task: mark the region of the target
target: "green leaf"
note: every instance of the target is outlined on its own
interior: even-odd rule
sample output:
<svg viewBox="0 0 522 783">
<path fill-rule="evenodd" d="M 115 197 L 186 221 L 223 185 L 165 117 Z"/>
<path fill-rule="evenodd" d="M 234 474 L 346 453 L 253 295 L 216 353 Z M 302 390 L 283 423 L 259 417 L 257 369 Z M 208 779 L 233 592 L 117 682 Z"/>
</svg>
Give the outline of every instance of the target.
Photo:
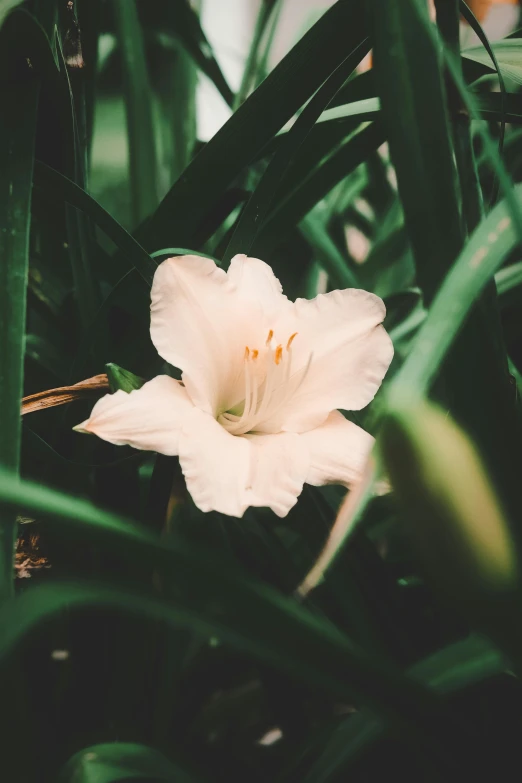
<svg viewBox="0 0 522 783">
<path fill-rule="evenodd" d="M 446 601 L 460 609 L 465 606 L 475 615 L 480 616 L 483 603 L 490 597 L 512 589 L 517 580 L 518 568 L 515 546 L 478 454 L 470 440 L 445 412 L 428 402 L 404 395 L 400 402 L 388 407 L 379 434 L 379 443 L 385 466 L 400 503 L 404 507 L 408 532 L 421 566 L 431 583 L 443 593 Z"/>
<path fill-rule="evenodd" d="M 170 0 L 171 11 L 164 20 L 167 24 L 172 23 L 170 31 L 191 56 L 200 69 L 211 79 L 228 105 L 232 106 L 234 96 L 213 54 L 212 49 L 201 27 L 197 14 L 187 0 Z"/>
<path fill-rule="evenodd" d="M 417 273 L 426 301 L 431 301 L 442 279 L 460 251 L 463 240 L 456 186 L 456 175 L 450 138 L 449 125 L 439 62 L 435 48 L 427 38 L 423 22 L 428 23 L 427 12 L 417 0 L 404 0 L 383 4 L 375 1 L 371 2 L 374 36 L 374 64 L 376 84 L 379 92 L 382 118 L 386 128 L 392 160 L 397 172 L 398 185 L 405 216 L 405 221 L 417 266 Z"/>
<path fill-rule="evenodd" d="M 495 278 L 496 285 L 499 296 L 503 295 L 522 284 L 522 262 L 518 262 L 502 269 L 496 273 Z"/>
<path fill-rule="evenodd" d="M 347 261 L 332 240 L 318 217 L 312 213 L 305 217 L 300 226 L 301 232 L 309 242 L 322 266 L 328 273 L 334 285 L 339 288 L 360 287 L 355 273 L 348 265 Z"/>
<path fill-rule="evenodd" d="M 127 393 L 140 388 L 144 385 L 145 381 L 144 379 L 125 369 L 113 363 L 107 363 L 105 367 L 109 382 L 110 389 L 112 393 L 118 390 L 122 390 Z"/>
<path fill-rule="evenodd" d="M 0 421 L 0 466 L 16 475 L 19 471 L 21 435 L 20 408 L 23 391 L 24 345 L 26 314 L 26 293 L 29 264 L 29 235 L 31 219 L 31 192 L 39 86 L 39 81 L 26 67 L 16 82 L 11 69 L 16 65 L 10 46 L 16 46 L 16 40 L 10 39 L 11 25 L 7 22 L 0 31 L 0 49 L 4 56 L 0 60 L 0 103 L 2 107 L 2 120 L 0 127 L 0 310 Z M 0 515 L 0 600 L 10 596 L 13 590 L 13 556 L 16 532 L 15 518 L 9 513 Z M 10 63 L 5 56 L 10 54 L 13 58 Z"/>
<path fill-rule="evenodd" d="M 342 59 L 338 66 L 320 88 L 303 110 L 273 157 L 243 211 L 228 246 L 223 259 L 227 264 L 236 253 L 242 252 L 248 255 L 255 244 L 256 235 L 267 214 L 281 180 L 299 148 L 326 107 L 368 50 L 370 45 L 364 41 L 347 57 Z"/>
<path fill-rule="evenodd" d="M 267 219 L 254 246 L 254 252 L 262 257 L 267 256 L 289 231 L 307 215 L 319 201 L 327 195 L 334 187 L 367 159 L 368 155 L 382 144 L 385 138 L 384 131 L 381 124 L 374 123 L 354 134 L 339 148 L 296 183 L 292 183 L 293 187 L 287 191 L 287 182 L 283 183 L 283 190 L 278 193 L 278 203 Z"/>
<path fill-rule="evenodd" d="M 501 201 L 490 213 L 473 234 L 443 283 L 429 310 L 428 316 L 417 337 L 412 350 L 393 382 L 389 392 L 391 399 L 399 399 L 404 392 L 413 393 L 420 397 L 427 394 L 453 342 L 457 336 L 473 305 L 489 281 L 518 243 L 518 239 L 506 201 Z M 522 201 L 522 184 L 515 187 L 516 197 Z"/>
<path fill-rule="evenodd" d="M 78 186 L 66 177 L 40 161 L 36 161 L 34 168 L 34 185 L 57 198 L 61 199 L 86 212 L 92 219 L 116 245 L 135 268 L 148 285 L 151 285 L 156 266 L 150 256 L 138 242 L 94 199 Z"/>
<path fill-rule="evenodd" d="M 506 120 L 505 113 L 506 89 L 501 69 L 498 62 L 494 51 L 482 27 L 464 0 L 460 0 L 459 6 L 463 16 L 479 38 L 490 58 L 494 68 L 498 75 L 498 79 L 500 92 L 500 113 L 501 117 L 500 121 L 499 148 L 499 154 L 502 154 L 505 131 L 505 126 Z"/>
<path fill-rule="evenodd" d="M 0 660 L 12 652 L 21 639 L 37 624 L 66 606 L 92 604 L 129 611 L 177 625 L 188 625 L 200 634 L 217 636 L 229 644 L 325 693 L 366 705 L 390 723 L 394 730 L 407 731 L 436 763 L 445 764 L 444 745 L 452 740 L 447 733 L 452 721 L 432 694 L 356 648 L 331 624 L 273 590 L 246 578 L 230 566 L 218 564 L 203 550 L 195 549 L 180 541 L 160 539 L 146 529 L 85 502 L 27 481 L 13 481 L 11 474 L 0 473 L 0 505 L 33 514 L 37 519 L 45 517 L 48 525 L 59 526 L 62 533 L 86 535 L 91 542 L 99 538 L 106 547 L 138 557 L 140 564 L 153 563 L 176 589 L 176 601 L 172 604 L 142 595 L 124 592 L 111 588 L 76 585 L 44 585 L 24 593 L 15 601 L 0 607 L 0 625 L 4 630 L 0 640 Z"/>
<path fill-rule="evenodd" d="M 471 636 L 466 639 L 450 645 L 415 664 L 409 671 L 411 675 L 442 694 L 449 694 L 461 691 L 490 677 L 505 671 L 510 664 L 503 654 L 487 640 L 478 636 Z M 378 752 L 376 745 L 379 738 L 383 736 L 384 730 L 383 724 L 364 712 L 352 716 L 340 725 L 328 740 L 318 758 L 309 769 L 302 783 L 323 783 L 341 779 L 341 775 L 349 775 L 355 763 L 363 752 L 372 753 Z"/>
<path fill-rule="evenodd" d="M 116 32 L 122 64 L 123 92 L 126 113 L 129 150 L 129 167 L 133 223 L 138 224 L 152 213 L 158 204 L 156 158 L 153 118 L 153 105 L 151 88 L 149 82 L 143 34 L 140 24 L 135 0 L 112 0 L 116 24 Z"/>
<path fill-rule="evenodd" d="M 22 2 L 22 0 L 0 0 L 0 27 L 9 13 L 9 12 Z"/>
<path fill-rule="evenodd" d="M 196 783 L 200 779 L 193 776 L 169 760 L 155 749 L 134 743 L 120 742 L 113 742 L 94 745 L 78 752 L 67 762 L 58 779 L 58 783 L 116 783 L 120 781 L 141 780 L 147 783 L 159 783 L 164 780 L 170 783 Z"/>
<path fill-rule="evenodd" d="M 388 408 L 379 435 L 379 444 L 384 463 L 402 509 L 405 528 L 423 575 L 446 605 L 458 611 L 474 629 L 489 636 L 511 659 L 518 670 L 522 664 L 522 645 L 517 620 L 521 608 L 520 579 L 520 559 L 512 532 L 504 517 L 479 455 L 470 439 L 443 411 L 428 403 L 404 396 L 400 403 Z"/>
<path fill-rule="evenodd" d="M 503 98 L 502 94 L 493 92 L 489 93 L 478 93 L 473 92 L 472 97 L 477 110 L 480 114 L 480 118 L 501 122 L 504 116 L 506 122 L 517 124 L 522 123 L 522 96 L 517 93 L 507 93 Z"/>
<path fill-rule="evenodd" d="M 498 66 L 503 77 L 511 79 L 517 84 L 522 84 L 522 43 L 521 39 L 515 38 L 508 38 L 491 44 L 491 49 L 496 58 Z M 491 54 L 486 51 L 483 46 L 478 46 L 465 49 L 462 52 L 462 56 L 467 59 L 483 64 L 492 70 L 496 70 L 491 58 Z"/>
<path fill-rule="evenodd" d="M 376 78 L 381 95 L 382 113 L 388 129 L 391 154 L 396 170 L 406 225 L 415 259 L 418 280 L 427 305 L 431 302 L 449 269 L 459 254 L 464 240 L 460 213 L 439 56 L 441 52 L 424 4 L 416 0 L 399 0 L 374 10 Z M 520 498 L 520 482 L 516 477 L 522 468 L 522 455 L 519 439 L 519 425 L 512 388 L 507 371 L 507 359 L 501 333 L 494 289 L 490 285 L 477 304 L 448 357 L 441 379 L 444 400 L 489 460 L 488 465 L 509 512 L 514 513 Z M 510 222 L 520 230 L 522 223 L 520 207 L 494 146 L 486 133 L 484 137 L 510 211 Z M 450 56 L 445 61 L 466 105 L 473 103 Z"/>
<path fill-rule="evenodd" d="M 196 229 L 208 212 L 223 194 L 231 182 L 319 87 L 338 64 L 340 54 L 352 51 L 366 36 L 366 24 L 364 12 L 356 0 L 338 0 L 286 56 L 195 158 L 169 192 L 147 224 L 137 232 L 138 239 L 148 247 L 175 244 L 191 246 Z"/>
</svg>

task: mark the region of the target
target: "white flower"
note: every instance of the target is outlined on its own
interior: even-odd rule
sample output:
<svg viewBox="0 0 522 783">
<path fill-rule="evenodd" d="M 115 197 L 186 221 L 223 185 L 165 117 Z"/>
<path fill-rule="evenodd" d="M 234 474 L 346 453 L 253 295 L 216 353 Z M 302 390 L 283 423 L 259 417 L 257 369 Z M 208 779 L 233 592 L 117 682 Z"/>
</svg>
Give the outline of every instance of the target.
<svg viewBox="0 0 522 783">
<path fill-rule="evenodd" d="M 386 310 L 380 298 L 363 290 L 347 289 L 292 303 L 282 293 L 282 287 L 269 266 L 257 259 L 236 255 L 226 273 L 211 260 L 196 256 L 174 257 L 163 262 L 156 271 L 151 294 L 151 339 L 162 358 L 182 370 L 182 383 L 162 374 L 129 394 L 122 391 L 101 398 L 94 407 L 90 418 L 74 429 L 95 434 L 111 443 L 178 456 L 189 491 L 199 509 L 241 517 L 249 506 L 267 506 L 283 518 L 294 505 L 306 482 L 315 486 L 335 482 L 350 487 L 359 479 L 374 438 L 344 417 L 337 409 L 360 410 L 374 398 L 394 354 L 391 341 L 381 324 Z"/>
</svg>

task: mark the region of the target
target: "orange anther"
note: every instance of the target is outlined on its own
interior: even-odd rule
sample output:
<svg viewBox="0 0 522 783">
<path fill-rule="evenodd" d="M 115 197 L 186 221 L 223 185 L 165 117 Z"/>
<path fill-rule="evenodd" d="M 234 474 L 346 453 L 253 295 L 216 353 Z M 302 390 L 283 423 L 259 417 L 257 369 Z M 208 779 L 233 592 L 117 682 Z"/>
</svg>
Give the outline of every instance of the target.
<svg viewBox="0 0 522 783">
<path fill-rule="evenodd" d="M 255 360 L 257 359 L 259 351 L 256 349 L 255 348 L 252 352 L 252 359 Z"/>
<path fill-rule="evenodd" d="M 245 361 L 249 359 L 250 351 L 248 346 L 245 347 L 244 359 Z"/>
<path fill-rule="evenodd" d="M 287 352 L 289 350 L 294 339 L 297 335 L 299 333 L 295 332 L 290 337 L 287 343 L 286 348 Z"/>
<path fill-rule="evenodd" d="M 266 342 L 266 345 L 269 346 L 271 340 L 272 340 L 274 333 L 272 329 L 270 329 Z"/>
<path fill-rule="evenodd" d="M 281 361 L 282 359 L 282 345 L 278 345 L 275 352 L 275 362 L 277 366 Z"/>
</svg>

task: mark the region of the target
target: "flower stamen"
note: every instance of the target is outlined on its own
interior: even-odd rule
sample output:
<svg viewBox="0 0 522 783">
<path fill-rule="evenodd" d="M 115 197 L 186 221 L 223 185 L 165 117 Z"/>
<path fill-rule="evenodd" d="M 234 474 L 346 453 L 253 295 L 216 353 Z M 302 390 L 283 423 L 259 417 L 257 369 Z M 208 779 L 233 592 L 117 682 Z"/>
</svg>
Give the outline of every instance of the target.
<svg viewBox="0 0 522 783">
<path fill-rule="evenodd" d="M 229 412 L 223 413 L 219 418 L 230 434 L 239 435 L 252 431 L 270 420 L 290 400 L 300 387 L 308 373 L 311 356 L 305 366 L 292 374 L 292 344 L 298 332 L 293 333 L 286 342 L 286 356 L 283 347 L 284 343 L 276 344 L 272 328 L 268 334 L 266 342 L 267 351 L 260 355 L 259 350 L 245 347 L 244 356 L 244 373 L 245 393 L 242 415 L 236 415 Z M 266 371 L 262 381 L 254 367 L 254 361 L 263 359 L 263 367 Z"/>
<path fill-rule="evenodd" d="M 290 351 L 291 346 L 293 341 L 298 334 L 298 332 L 296 332 L 292 334 L 288 340 L 286 347 L 286 351 Z"/>
</svg>

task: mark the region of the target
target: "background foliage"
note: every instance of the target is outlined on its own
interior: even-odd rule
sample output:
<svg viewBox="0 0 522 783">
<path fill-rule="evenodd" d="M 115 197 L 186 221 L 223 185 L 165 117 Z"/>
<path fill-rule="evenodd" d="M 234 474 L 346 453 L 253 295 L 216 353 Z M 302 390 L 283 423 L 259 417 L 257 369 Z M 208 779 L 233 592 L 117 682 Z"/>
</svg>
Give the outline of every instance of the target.
<svg viewBox="0 0 522 783">
<path fill-rule="evenodd" d="M 506 779 L 517 764 L 522 715 L 519 576 L 522 446 L 518 389 L 522 370 L 521 291 L 522 181 L 522 47 L 518 33 L 491 45 L 464 1 L 436 0 L 436 25 L 422 0 L 339 0 L 310 28 L 271 72 L 267 64 L 282 1 L 263 1 L 239 92 L 232 92 L 187 0 L 29 0 L 0 4 L 0 699 L 2 776 L 8 781 L 305 781 L 377 780 L 391 774 L 406 780 Z M 257 255 L 270 262 L 291 298 L 354 285 L 383 296 L 396 355 L 380 398 L 354 419 L 379 437 L 384 464 L 396 491 L 376 498 L 364 493 L 336 522 L 335 558 L 321 583 L 302 601 L 295 593 L 324 547 L 343 496 L 340 488 L 307 488 L 286 520 L 253 508 L 240 520 L 198 512 L 187 494 L 177 460 L 121 448 L 71 432 L 88 413 L 101 388 L 70 392 L 71 384 L 107 373 L 100 384 L 128 390 L 164 369 L 149 340 L 149 287 L 157 262 L 186 250 L 207 254 L 225 266 L 236 251 Z M 233 110 L 230 119 L 207 144 L 197 138 L 195 89 L 203 73 Z M 21 397 L 64 386 L 76 401 L 19 415 Z M 459 51 L 459 13 L 478 34 L 482 45 Z M 430 395 L 476 443 L 484 467 L 461 431 L 424 401 Z M 371 49 L 373 69 L 356 70 Z"/>
</svg>

